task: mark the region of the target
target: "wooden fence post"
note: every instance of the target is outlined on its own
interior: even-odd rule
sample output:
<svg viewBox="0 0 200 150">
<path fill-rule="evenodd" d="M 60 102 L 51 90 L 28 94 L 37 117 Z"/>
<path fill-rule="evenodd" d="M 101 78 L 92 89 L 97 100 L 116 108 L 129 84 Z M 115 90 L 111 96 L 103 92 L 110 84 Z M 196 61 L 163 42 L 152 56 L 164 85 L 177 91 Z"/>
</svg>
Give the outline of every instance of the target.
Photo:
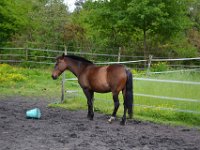
<svg viewBox="0 0 200 150">
<path fill-rule="evenodd" d="M 65 86 L 64 88 L 65 84 L 65 73 L 64 71 L 62 75 L 61 88 L 62 88 L 61 91 L 61 103 L 63 103 L 65 96 Z"/>
<path fill-rule="evenodd" d="M 65 86 L 64 88 L 65 84 L 65 73 L 64 71 L 62 75 L 61 88 L 62 88 L 61 91 L 61 103 L 63 103 L 65 96 Z M 67 48 L 65 44 L 64 46 L 64 51 L 65 49 L 64 54 L 67 55 Z"/>
<path fill-rule="evenodd" d="M 121 56 L 121 49 L 123 48 L 119 47 L 118 56 L 118 62 L 120 62 Z"/>
<path fill-rule="evenodd" d="M 148 66 L 147 71 L 147 75 L 149 75 L 150 71 L 151 64 L 153 56 L 151 55 L 149 55 Z"/>
<path fill-rule="evenodd" d="M 28 61 L 28 48 L 26 46 L 25 51 L 25 60 Z"/>
</svg>

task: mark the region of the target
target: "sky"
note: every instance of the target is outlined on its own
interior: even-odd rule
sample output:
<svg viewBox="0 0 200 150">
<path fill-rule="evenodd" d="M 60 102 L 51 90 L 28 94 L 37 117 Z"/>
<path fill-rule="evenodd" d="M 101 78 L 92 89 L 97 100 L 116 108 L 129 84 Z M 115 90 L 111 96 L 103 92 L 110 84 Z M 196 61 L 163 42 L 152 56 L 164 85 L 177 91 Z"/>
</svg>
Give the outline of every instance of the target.
<svg viewBox="0 0 200 150">
<path fill-rule="evenodd" d="M 64 0 L 64 3 L 68 5 L 70 13 L 71 12 L 73 11 L 75 7 L 74 2 L 75 4 L 75 0 Z"/>
</svg>

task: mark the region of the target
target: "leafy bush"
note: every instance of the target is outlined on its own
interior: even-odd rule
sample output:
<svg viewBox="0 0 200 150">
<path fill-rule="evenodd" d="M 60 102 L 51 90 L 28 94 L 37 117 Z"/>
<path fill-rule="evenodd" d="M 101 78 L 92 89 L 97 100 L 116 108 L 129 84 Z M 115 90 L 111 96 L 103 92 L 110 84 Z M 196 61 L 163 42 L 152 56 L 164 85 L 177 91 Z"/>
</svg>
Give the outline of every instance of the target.
<svg viewBox="0 0 200 150">
<path fill-rule="evenodd" d="M 170 69 L 167 63 L 165 62 L 160 62 L 152 65 L 150 70 L 153 72 L 159 72 L 166 71 Z"/>
<path fill-rule="evenodd" d="M 11 82 L 13 81 L 15 82 L 24 81 L 28 79 L 22 74 L 18 73 L 16 73 L 17 71 L 17 69 L 10 66 L 11 65 L 5 64 L 0 64 L 0 82 Z"/>
</svg>

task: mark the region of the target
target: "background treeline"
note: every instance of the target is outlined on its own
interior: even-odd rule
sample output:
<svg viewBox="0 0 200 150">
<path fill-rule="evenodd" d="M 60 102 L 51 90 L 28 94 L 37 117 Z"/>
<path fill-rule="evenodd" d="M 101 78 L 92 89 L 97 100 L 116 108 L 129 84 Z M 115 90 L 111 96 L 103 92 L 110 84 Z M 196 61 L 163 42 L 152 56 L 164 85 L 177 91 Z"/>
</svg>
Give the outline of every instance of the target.
<svg viewBox="0 0 200 150">
<path fill-rule="evenodd" d="M 74 12 L 69 12 L 67 7 L 62 0 L 0 0 L 0 47 L 23 47 L 40 48 L 58 50 L 63 50 L 65 45 L 69 51 L 100 53 L 117 54 L 120 46 L 122 55 L 137 56 L 142 56 L 145 58 L 151 54 L 155 57 L 197 57 L 200 53 L 200 0 L 95 0 L 89 0 L 85 1 L 81 0 L 76 1 L 76 8 Z M 0 50 L 1 53 L 5 53 L 5 50 Z"/>
</svg>

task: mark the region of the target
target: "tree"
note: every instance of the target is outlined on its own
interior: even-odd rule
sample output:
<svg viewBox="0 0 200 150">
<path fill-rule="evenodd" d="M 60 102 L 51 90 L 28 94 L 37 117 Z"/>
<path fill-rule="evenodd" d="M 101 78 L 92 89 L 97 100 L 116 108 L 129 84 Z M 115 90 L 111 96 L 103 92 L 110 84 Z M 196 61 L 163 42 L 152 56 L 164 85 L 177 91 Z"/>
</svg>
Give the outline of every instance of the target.
<svg viewBox="0 0 200 150">
<path fill-rule="evenodd" d="M 80 21 L 81 19 L 83 23 L 83 26 L 87 28 L 86 30 L 90 35 L 90 39 L 94 41 L 98 45 L 102 47 L 114 47 L 115 50 L 114 53 L 117 53 L 119 47 L 125 47 L 129 40 L 130 41 L 132 34 L 130 30 L 129 26 L 125 21 L 127 20 L 125 20 L 127 5 L 130 0 L 124 0 L 126 1 L 118 0 L 114 0 L 106 1 L 108 0 L 100 1 L 95 1 L 89 0 L 91 1 L 86 1 L 83 5 L 82 9 L 79 14 Z"/>
<path fill-rule="evenodd" d="M 59 49 L 61 44 L 62 45 L 63 45 L 65 41 L 64 40 L 64 35 L 65 25 L 68 23 L 69 19 L 69 14 L 67 10 L 67 6 L 63 3 L 63 0 L 39 0 L 41 1 L 30 0 L 28 4 L 26 0 L 22 1 L 27 4 L 20 6 L 24 9 L 20 10 L 20 11 L 22 15 L 26 18 L 27 24 L 22 32 L 13 36 L 13 40 L 18 41 L 17 43 L 22 43 L 19 41 L 27 42 L 25 43 L 30 42 L 29 46 L 34 47 L 35 44 L 31 44 L 33 43 L 37 43 L 37 47 L 39 46 L 42 48 Z M 23 0 L 18 0 L 21 1 Z"/>
<path fill-rule="evenodd" d="M 193 21 L 194 25 L 192 25 L 200 31 L 200 1 L 198 0 L 193 0 L 188 2 L 190 3 L 188 4 L 189 6 L 189 16 L 192 21 Z"/>
<path fill-rule="evenodd" d="M 3 42 L 8 41 L 11 37 L 14 34 L 22 30 L 26 23 L 24 20 L 23 16 L 20 16 L 19 8 L 20 8 L 18 3 L 16 1 L 10 0 L 1 0 L 0 3 L 0 41 Z"/>
<path fill-rule="evenodd" d="M 132 28 L 135 29 L 137 28 L 143 32 L 143 47 L 144 57 L 148 57 L 147 45 L 147 41 L 148 35 L 154 36 L 158 36 L 160 41 L 164 41 L 168 39 L 173 35 L 179 32 L 179 31 L 183 31 L 187 26 L 189 21 L 188 20 L 186 16 L 186 4 L 184 0 L 136 0 L 132 0 L 128 6 L 128 15 L 127 19 L 130 24 L 132 24 Z"/>
</svg>

